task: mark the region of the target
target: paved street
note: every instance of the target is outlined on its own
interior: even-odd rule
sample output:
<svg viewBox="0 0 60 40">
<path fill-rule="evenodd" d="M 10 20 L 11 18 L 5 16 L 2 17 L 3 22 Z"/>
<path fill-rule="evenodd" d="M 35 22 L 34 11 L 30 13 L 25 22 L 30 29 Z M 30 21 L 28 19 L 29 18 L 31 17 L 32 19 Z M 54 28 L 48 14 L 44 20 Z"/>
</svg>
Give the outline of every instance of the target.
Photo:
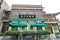
<svg viewBox="0 0 60 40">
<path fill-rule="evenodd" d="M 52 40 L 60 40 L 60 39 L 49 39 Z M 47 39 L 39 39 L 42 40 L 49 40 Z"/>
<path fill-rule="evenodd" d="M 55 36 L 55 34 L 50 34 L 50 39 L 51 40 L 60 40 L 60 39 L 57 39 Z M 10 36 L 6 36 L 6 40 L 18 40 L 16 39 L 11 39 L 11 37 Z M 3 36 L 2 37 L 1 35 L 0 40 L 3 40 Z M 49 40 L 49 39 L 39 39 L 42 40 Z"/>
<path fill-rule="evenodd" d="M 4 38 L 1 36 L 0 39 L 1 40 Z"/>
<path fill-rule="evenodd" d="M 60 39 L 56 39 L 55 37 L 55 39 L 53 38 L 49 40 L 59 40 L 60 40 Z M 3 40 L 2 36 L 1 38 L 0 36 L 0 40 Z M 8 40 L 12 40 L 8 38 L 7 38 L 5 39 Z M 47 40 L 49 39 L 39 39 L 42 40 Z M 13 40 L 17 40 L 18 39 L 11 39 Z"/>
</svg>

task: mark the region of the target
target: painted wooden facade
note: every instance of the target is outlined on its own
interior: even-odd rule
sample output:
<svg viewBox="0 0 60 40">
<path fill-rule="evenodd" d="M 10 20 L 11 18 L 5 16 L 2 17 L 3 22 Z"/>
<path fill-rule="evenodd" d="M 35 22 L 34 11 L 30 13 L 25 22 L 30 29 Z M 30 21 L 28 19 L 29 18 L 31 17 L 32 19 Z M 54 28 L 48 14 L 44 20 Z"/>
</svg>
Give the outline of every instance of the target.
<svg viewBox="0 0 60 40">
<path fill-rule="evenodd" d="M 19 20 L 18 21 L 25 21 L 26 23 L 27 21 L 36 21 L 37 22 L 37 21 L 42 21 L 45 20 L 43 19 L 44 17 L 43 15 L 45 15 L 43 14 L 43 7 L 40 7 L 40 5 L 20 5 L 20 6 L 15 5 L 15 6 L 12 6 L 12 10 L 10 14 L 10 18 L 9 19 L 13 21 Z M 36 8 L 35 6 L 37 6 Z M 28 7 L 31 6 L 31 7 Z M 38 7 L 39 7 L 39 10 Z M 19 17 L 20 14 L 20 17 Z M 16 6 L 17 6 L 17 7 Z M 22 7 L 22 8 L 21 8 Z"/>
<path fill-rule="evenodd" d="M 56 19 L 56 15 L 59 15 L 56 13 L 47 13 L 49 14 L 44 14 L 45 19 L 44 23 L 49 24 L 50 24 L 51 28 L 49 29 L 52 30 L 52 33 L 56 33 L 59 32 L 58 29 L 58 20 Z"/>
</svg>

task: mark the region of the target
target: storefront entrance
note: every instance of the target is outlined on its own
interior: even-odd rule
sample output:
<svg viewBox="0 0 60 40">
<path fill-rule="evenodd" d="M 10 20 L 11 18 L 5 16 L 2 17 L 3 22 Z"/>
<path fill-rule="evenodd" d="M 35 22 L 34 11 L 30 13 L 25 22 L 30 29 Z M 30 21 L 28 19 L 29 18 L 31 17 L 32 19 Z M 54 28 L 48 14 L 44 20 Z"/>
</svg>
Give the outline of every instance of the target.
<svg viewBox="0 0 60 40">
<path fill-rule="evenodd" d="M 37 27 L 37 30 L 42 30 L 42 27 Z"/>
</svg>

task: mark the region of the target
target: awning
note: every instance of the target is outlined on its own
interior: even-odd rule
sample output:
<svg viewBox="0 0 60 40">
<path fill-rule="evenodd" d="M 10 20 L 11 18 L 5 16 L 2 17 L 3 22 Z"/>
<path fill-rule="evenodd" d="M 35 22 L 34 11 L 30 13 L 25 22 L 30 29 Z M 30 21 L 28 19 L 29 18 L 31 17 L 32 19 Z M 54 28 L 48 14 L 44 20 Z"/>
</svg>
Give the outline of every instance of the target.
<svg viewBox="0 0 60 40">
<path fill-rule="evenodd" d="M 34 24 L 31 26 L 36 27 L 49 27 L 51 25 L 42 23 L 36 23 L 38 24 Z"/>
<path fill-rule="evenodd" d="M 11 23 L 13 24 L 9 24 L 9 26 L 14 27 L 27 27 L 27 25 L 26 24 L 18 23 Z"/>
</svg>

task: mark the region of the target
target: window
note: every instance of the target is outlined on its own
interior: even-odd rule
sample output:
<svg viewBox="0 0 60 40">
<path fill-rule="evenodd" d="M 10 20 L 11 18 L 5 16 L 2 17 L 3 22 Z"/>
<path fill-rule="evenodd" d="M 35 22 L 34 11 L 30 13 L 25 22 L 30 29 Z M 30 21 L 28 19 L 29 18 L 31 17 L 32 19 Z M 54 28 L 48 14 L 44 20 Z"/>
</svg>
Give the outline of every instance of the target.
<svg viewBox="0 0 60 40">
<path fill-rule="evenodd" d="M 45 21 L 49 21 L 49 19 L 47 18 L 45 18 Z"/>
<path fill-rule="evenodd" d="M 48 15 L 48 18 L 52 17 L 50 16 L 52 15 Z"/>
</svg>

